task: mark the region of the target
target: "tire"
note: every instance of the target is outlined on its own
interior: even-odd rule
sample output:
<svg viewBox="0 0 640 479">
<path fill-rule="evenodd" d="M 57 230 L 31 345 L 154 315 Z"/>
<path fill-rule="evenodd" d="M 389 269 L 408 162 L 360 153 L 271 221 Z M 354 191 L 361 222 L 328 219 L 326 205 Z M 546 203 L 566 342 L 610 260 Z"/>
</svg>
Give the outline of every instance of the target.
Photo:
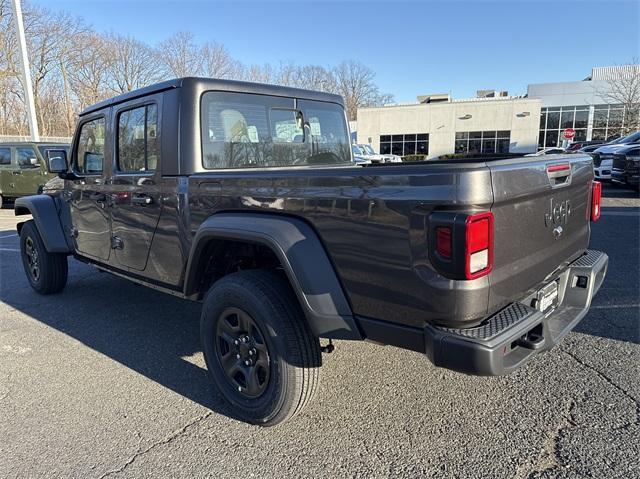
<svg viewBox="0 0 640 479">
<path fill-rule="evenodd" d="M 301 411 L 311 400 L 318 385 L 321 356 L 319 341 L 313 334 L 300 307 L 297 299 L 288 282 L 282 274 L 265 270 L 247 270 L 226 276 L 215 283 L 208 292 L 203 305 L 200 334 L 207 368 L 222 395 L 233 408 L 233 415 L 240 420 L 263 426 L 272 426 L 288 420 Z M 245 361 L 254 361 L 250 366 Z"/>
<path fill-rule="evenodd" d="M 67 257 L 63 254 L 47 252 L 41 237 L 33 220 L 29 220 L 23 226 L 20 233 L 20 247 L 23 266 L 28 280 L 33 289 L 40 294 L 46 295 L 60 292 L 66 285 L 68 273 Z"/>
</svg>

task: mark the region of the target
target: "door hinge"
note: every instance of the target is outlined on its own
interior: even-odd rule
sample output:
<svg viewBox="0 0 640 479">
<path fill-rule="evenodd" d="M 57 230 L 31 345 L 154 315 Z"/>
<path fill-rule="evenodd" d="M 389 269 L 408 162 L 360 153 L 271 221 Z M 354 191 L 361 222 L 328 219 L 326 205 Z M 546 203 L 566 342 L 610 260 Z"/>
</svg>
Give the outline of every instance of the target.
<svg viewBox="0 0 640 479">
<path fill-rule="evenodd" d="M 116 236 L 111 237 L 111 248 L 114 249 L 122 250 L 124 246 L 124 243 L 122 239 Z"/>
</svg>

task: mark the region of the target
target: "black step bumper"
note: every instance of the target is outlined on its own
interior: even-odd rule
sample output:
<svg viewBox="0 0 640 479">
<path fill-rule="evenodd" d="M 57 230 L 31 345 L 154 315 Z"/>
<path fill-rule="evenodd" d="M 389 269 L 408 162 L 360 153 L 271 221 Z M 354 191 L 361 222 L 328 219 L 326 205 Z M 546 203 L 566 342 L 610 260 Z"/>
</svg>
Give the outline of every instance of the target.
<svg viewBox="0 0 640 479">
<path fill-rule="evenodd" d="M 575 327 L 588 311 L 593 297 L 599 289 L 606 274 L 608 263 L 608 257 L 605 253 L 590 250 L 571 264 L 555 279 L 558 284 L 558 306 L 551 312 L 542 313 L 530 306 L 533 295 L 520 302 L 511 304 L 494 315 L 478 327 L 463 329 L 444 328 L 428 325 L 424 331 L 426 354 L 435 365 L 473 375 L 502 375 L 515 370 L 537 354 L 550 349 Z"/>
</svg>

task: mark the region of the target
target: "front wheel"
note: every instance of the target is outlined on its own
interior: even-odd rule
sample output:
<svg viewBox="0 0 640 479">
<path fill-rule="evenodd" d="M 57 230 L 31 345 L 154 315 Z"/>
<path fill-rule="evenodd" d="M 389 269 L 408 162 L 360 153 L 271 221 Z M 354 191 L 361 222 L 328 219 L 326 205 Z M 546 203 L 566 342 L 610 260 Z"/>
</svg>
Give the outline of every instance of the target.
<svg viewBox="0 0 640 479">
<path fill-rule="evenodd" d="M 264 426 L 272 426 L 289 419 L 299 412 L 311 399 L 318 385 L 321 356 L 318 338 L 314 337 L 289 284 L 282 275 L 272 271 L 249 270 L 228 275 L 215 283 L 205 298 L 201 319 L 201 339 L 207 367 L 215 383 L 226 400 L 233 406 L 235 415 L 247 422 Z"/>
<path fill-rule="evenodd" d="M 35 291 L 43 295 L 57 293 L 61 291 L 66 285 L 68 272 L 68 268 L 66 255 L 57 253 L 48 253 L 33 220 L 29 220 L 23 226 L 20 233 L 20 245 L 22 261 L 27 278 L 30 284 Z"/>
</svg>

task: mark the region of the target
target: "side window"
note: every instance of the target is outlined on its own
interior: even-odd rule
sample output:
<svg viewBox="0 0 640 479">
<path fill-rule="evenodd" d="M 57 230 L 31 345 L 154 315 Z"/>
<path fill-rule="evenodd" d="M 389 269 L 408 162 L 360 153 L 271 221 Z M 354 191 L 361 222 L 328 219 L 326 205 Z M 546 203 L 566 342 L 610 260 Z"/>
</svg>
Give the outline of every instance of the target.
<svg viewBox="0 0 640 479">
<path fill-rule="evenodd" d="M 79 173 L 88 174 L 97 174 L 102 173 L 104 160 L 105 132 L 105 119 L 102 117 L 87 122 L 82 125 L 79 137 L 78 144 L 76 162 L 76 169 Z"/>
<path fill-rule="evenodd" d="M 39 162 L 35 150 L 31 147 L 20 147 L 16 148 L 17 162 L 19 167 L 22 169 L 36 168 L 39 167 Z"/>
<path fill-rule="evenodd" d="M 0 168 L 5 167 L 3 168 L 10 167 L 11 163 L 11 150 L 10 148 L 6 148 L 2 147 L 4 148 L 0 148 Z"/>
<path fill-rule="evenodd" d="M 118 115 L 118 153 L 117 157 L 118 171 L 125 173 L 153 172 L 157 167 L 158 155 L 157 120 L 157 108 L 156 104 L 151 104 L 124 111 Z"/>
</svg>

